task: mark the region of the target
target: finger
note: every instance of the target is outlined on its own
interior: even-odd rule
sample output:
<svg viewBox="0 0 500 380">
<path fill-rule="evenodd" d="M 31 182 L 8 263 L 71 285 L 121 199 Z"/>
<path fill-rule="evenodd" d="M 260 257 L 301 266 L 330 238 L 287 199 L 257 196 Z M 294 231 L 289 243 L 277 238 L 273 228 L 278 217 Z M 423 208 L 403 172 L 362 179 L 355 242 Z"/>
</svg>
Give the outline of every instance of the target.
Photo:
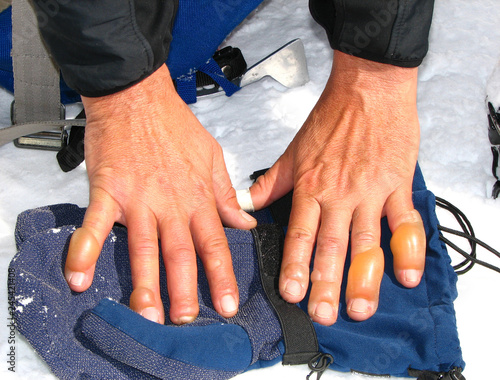
<svg viewBox="0 0 500 380">
<path fill-rule="evenodd" d="M 231 255 L 225 233 L 217 214 L 215 207 L 208 205 L 195 214 L 191 221 L 191 231 L 196 249 L 203 263 L 210 289 L 213 306 L 218 313 L 224 317 L 228 318 L 234 316 L 238 310 L 239 298 L 236 280 L 233 269 Z"/>
<path fill-rule="evenodd" d="M 164 312 L 160 294 L 159 281 L 159 260 L 158 237 L 156 219 L 155 215 L 148 209 L 141 209 L 133 208 L 125 215 L 128 232 L 129 253 L 133 288 L 136 289 L 140 288 L 149 290 L 152 294 L 154 306 L 148 306 L 148 310 L 142 309 L 134 309 L 134 311 L 155 322 L 164 323 Z"/>
<path fill-rule="evenodd" d="M 380 248 L 380 241 L 381 227 L 380 223 L 382 206 L 375 203 L 369 204 L 366 202 L 359 205 L 353 215 L 353 219 L 351 235 L 351 266 L 349 272 L 347 287 L 350 291 L 346 295 L 347 313 L 353 319 L 359 321 L 368 319 L 374 314 L 378 307 L 380 284 L 383 275 L 384 263 L 383 253 Z"/>
<path fill-rule="evenodd" d="M 390 228 L 393 233 L 390 244 L 394 259 L 394 273 L 399 282 L 406 287 L 412 288 L 418 285 L 422 277 L 425 265 L 426 239 L 424 226 L 419 212 L 413 208 L 413 204 L 411 200 L 411 193 L 400 191 L 392 194 L 388 199 L 386 203 L 386 212 Z"/>
<path fill-rule="evenodd" d="M 288 229 L 285 237 L 283 258 L 281 268 L 279 286 L 282 297 L 287 301 L 293 303 L 300 302 L 304 297 L 308 287 L 310 262 L 316 239 L 321 211 L 318 202 L 313 198 L 304 195 L 300 195 L 296 192 L 293 198 L 292 207 Z"/>
<path fill-rule="evenodd" d="M 168 219 L 160 221 L 160 225 L 162 252 L 166 270 L 168 291 L 170 302 L 170 320 L 176 324 L 183 324 L 192 322 L 197 316 L 199 312 L 199 307 L 197 293 L 197 270 L 196 255 L 189 227 L 188 218 L 180 215 L 170 215 Z"/>
<path fill-rule="evenodd" d="M 76 230 L 71 238 L 64 270 L 65 277 L 70 287 L 74 291 L 81 292 L 87 290 L 92 283 L 96 263 L 106 239 L 119 215 L 118 208 L 114 200 L 103 192 L 94 191 L 91 195 L 91 200 L 84 217 L 82 227 Z"/>
<path fill-rule="evenodd" d="M 375 312 L 378 306 L 380 286 L 382 280 L 384 267 L 384 256 L 381 247 L 373 247 L 372 249 L 357 254 L 352 261 L 349 269 L 346 293 L 347 311 L 349 316 L 356 321 L 362 321 L 372 316 Z"/>
<path fill-rule="evenodd" d="M 155 296 L 151 290 L 146 288 L 138 287 L 133 290 L 133 291 L 130 297 L 130 308 L 133 310 L 141 310 L 140 314 L 147 319 L 155 321 L 158 319 L 158 309 L 157 311 Z"/>
<path fill-rule="evenodd" d="M 257 223 L 256 219 L 254 218 L 241 208 L 238 202 L 235 189 L 233 187 L 223 159 L 222 151 L 219 155 L 215 154 L 214 161 L 213 180 L 214 194 L 216 202 L 216 206 L 223 224 L 234 228 L 245 229 L 247 230 L 256 227 Z"/>
<path fill-rule="evenodd" d="M 308 307 L 308 311 L 313 321 L 317 322 L 324 325 L 331 325 L 337 320 L 339 301 L 343 272 L 348 244 L 349 228 L 351 219 L 352 211 L 345 209 L 337 209 L 323 208 L 321 220 L 321 226 L 318 234 L 316 250 L 314 261 L 314 269 L 311 275 L 311 280 L 312 284 Z"/>
<path fill-rule="evenodd" d="M 294 181 L 293 176 L 293 166 L 291 161 L 292 157 L 287 150 L 265 174 L 258 177 L 255 183 L 250 188 L 250 192 L 253 204 L 257 210 L 267 206 L 285 195 L 292 190 Z"/>
</svg>

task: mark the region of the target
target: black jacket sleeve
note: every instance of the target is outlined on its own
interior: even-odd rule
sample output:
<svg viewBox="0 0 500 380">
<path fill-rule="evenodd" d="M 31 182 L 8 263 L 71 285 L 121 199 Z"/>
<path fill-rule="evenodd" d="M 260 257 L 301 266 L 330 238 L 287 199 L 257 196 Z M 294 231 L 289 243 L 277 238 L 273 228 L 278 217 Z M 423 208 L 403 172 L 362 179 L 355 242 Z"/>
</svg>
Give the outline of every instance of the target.
<svg viewBox="0 0 500 380">
<path fill-rule="evenodd" d="M 313 18 L 326 29 L 331 47 L 348 54 L 378 62 L 404 67 L 416 67 L 421 63 L 428 50 L 428 38 L 433 12 L 434 0 L 310 0 L 309 5 Z"/>
<path fill-rule="evenodd" d="M 179 0 L 70 0 L 58 1 L 34 0 L 41 33 L 53 57 L 60 67 L 64 79 L 68 85 L 82 95 L 91 97 L 107 95 L 129 87 L 147 77 L 165 62 L 172 37 L 171 33 Z"/>
</svg>

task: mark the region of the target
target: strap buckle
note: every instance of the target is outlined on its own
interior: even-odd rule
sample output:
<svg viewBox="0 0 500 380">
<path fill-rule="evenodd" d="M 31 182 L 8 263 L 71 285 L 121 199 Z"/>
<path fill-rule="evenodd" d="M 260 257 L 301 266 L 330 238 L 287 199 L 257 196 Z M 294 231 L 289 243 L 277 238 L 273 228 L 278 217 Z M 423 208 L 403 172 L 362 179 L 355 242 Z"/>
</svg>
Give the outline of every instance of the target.
<svg viewBox="0 0 500 380">
<path fill-rule="evenodd" d="M 68 137 L 68 132 L 71 126 L 55 126 L 52 128 L 47 127 L 47 131 L 39 132 L 20 137 L 14 140 L 14 145 L 19 148 L 24 148 L 55 151 L 59 151 L 63 146 L 67 145 Z M 11 104 L 11 119 L 12 125 L 16 125 L 15 99 Z M 60 103 L 60 119 L 65 121 L 66 109 L 64 105 Z"/>
</svg>

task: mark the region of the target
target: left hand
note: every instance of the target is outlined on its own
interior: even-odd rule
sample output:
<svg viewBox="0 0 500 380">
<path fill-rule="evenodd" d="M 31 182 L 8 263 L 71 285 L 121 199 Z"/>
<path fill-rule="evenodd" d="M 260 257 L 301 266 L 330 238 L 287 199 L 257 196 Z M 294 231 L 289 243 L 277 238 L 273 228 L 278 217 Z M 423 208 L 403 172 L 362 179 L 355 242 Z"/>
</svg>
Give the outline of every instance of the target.
<svg viewBox="0 0 500 380">
<path fill-rule="evenodd" d="M 286 236 L 280 280 L 280 291 L 284 299 L 293 303 L 300 302 L 306 294 L 310 280 L 312 284 L 308 308 L 313 321 L 326 325 L 333 324 L 337 318 L 344 263 L 351 233 L 351 252 L 353 260 L 360 254 L 380 246 L 380 218 L 387 216 L 390 229 L 394 232 L 402 223 L 417 223 L 423 231 L 420 216 L 412 204 L 412 183 L 419 147 L 419 126 L 416 103 L 417 68 L 403 68 L 364 60 L 336 51 L 331 74 L 322 95 L 306 121 L 284 153 L 267 173 L 259 178 L 250 190 L 255 208 L 262 208 L 294 189 L 292 210 Z M 347 312 L 354 320 L 365 320 L 374 314 L 377 307 L 382 265 L 369 260 L 357 260 L 361 263 L 357 284 L 351 284 L 347 301 Z M 410 246 L 399 258 L 395 273 L 400 283 L 407 287 L 417 286 L 422 276 L 425 257 L 425 243 Z M 311 257 L 316 244 L 316 250 L 313 270 L 309 279 Z"/>
</svg>

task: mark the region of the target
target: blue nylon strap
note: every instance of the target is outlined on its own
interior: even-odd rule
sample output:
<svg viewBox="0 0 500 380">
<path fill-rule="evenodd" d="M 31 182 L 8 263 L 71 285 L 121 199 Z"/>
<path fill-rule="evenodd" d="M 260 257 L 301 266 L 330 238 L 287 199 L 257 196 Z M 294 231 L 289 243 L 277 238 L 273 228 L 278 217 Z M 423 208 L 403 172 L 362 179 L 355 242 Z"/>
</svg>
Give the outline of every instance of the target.
<svg viewBox="0 0 500 380">
<path fill-rule="evenodd" d="M 184 75 L 175 79 L 176 84 L 176 88 L 179 95 L 187 104 L 191 104 L 196 102 L 196 73 L 189 75 Z"/>
<path fill-rule="evenodd" d="M 219 66 L 215 61 L 215 60 L 211 58 L 204 65 L 200 66 L 199 71 L 203 72 L 210 76 L 216 83 L 222 87 L 225 92 L 227 96 L 231 96 L 241 88 L 232 82 L 227 79 Z"/>
<path fill-rule="evenodd" d="M 231 96 L 241 88 L 229 80 L 228 80 L 217 63 L 212 57 L 207 62 L 198 68 L 198 71 L 208 75 L 224 90 L 227 96 Z M 178 95 L 188 104 L 195 103 L 197 99 L 196 86 L 196 71 L 192 74 L 188 75 L 183 75 L 175 79 Z"/>
</svg>

